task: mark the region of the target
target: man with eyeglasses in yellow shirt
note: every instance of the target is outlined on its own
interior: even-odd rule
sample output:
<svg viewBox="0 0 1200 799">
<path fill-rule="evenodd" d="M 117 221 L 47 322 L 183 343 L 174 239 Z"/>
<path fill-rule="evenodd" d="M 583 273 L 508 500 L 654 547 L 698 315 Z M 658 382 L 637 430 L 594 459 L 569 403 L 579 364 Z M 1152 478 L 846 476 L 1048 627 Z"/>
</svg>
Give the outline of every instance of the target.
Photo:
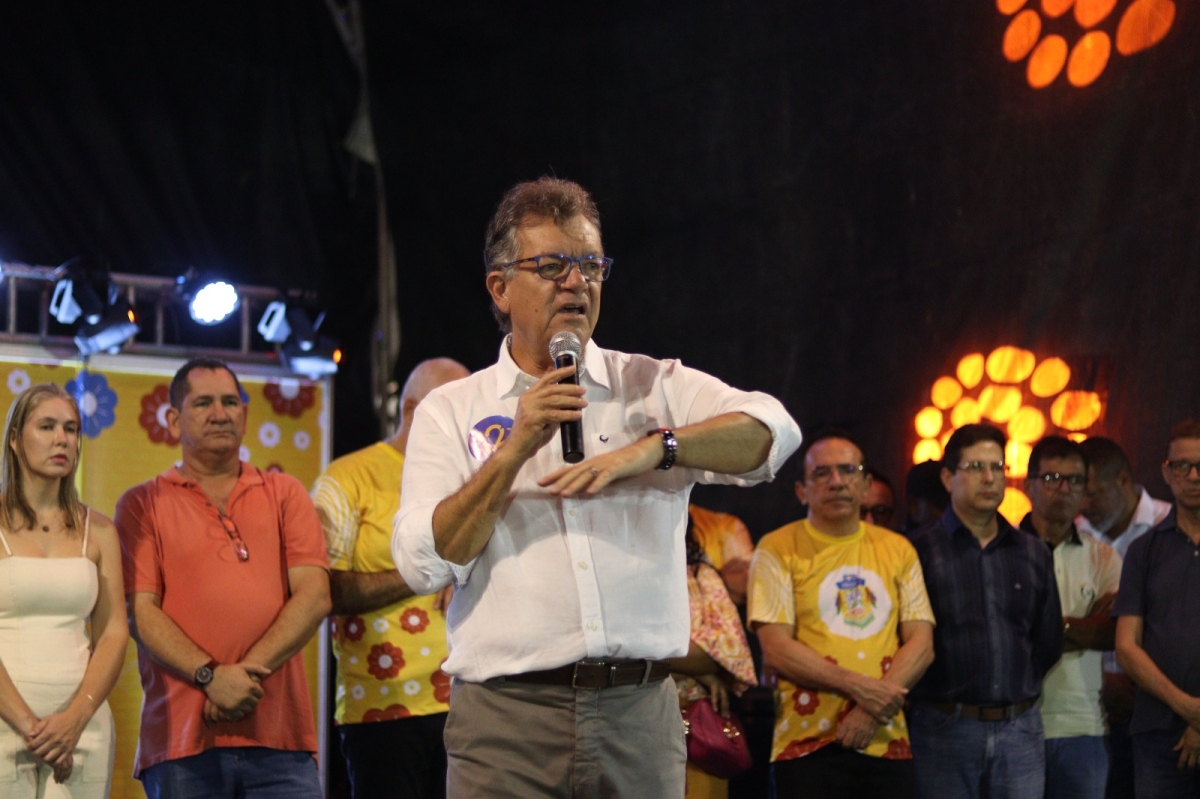
<svg viewBox="0 0 1200 799">
<path fill-rule="evenodd" d="M 763 537 L 752 563 L 748 619 L 762 643 L 765 663 L 779 675 L 776 697 L 776 725 L 771 757 L 777 797 L 816 795 L 834 799 L 869 796 L 911 797 L 914 790 L 912 758 L 902 704 L 907 691 L 920 677 L 932 658 L 933 622 L 920 565 L 912 545 L 900 535 L 860 520 L 859 508 L 870 484 L 862 452 L 846 432 L 830 429 L 817 433 L 803 446 L 798 460 L 802 471 L 795 485 L 796 496 L 808 509 L 808 515 Z"/>
</svg>

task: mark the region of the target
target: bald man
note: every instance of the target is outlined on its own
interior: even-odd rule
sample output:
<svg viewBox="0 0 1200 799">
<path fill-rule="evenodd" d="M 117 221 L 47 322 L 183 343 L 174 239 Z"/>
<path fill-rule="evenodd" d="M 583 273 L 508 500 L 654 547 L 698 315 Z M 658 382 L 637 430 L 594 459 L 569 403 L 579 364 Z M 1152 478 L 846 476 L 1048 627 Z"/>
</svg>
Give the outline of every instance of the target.
<svg viewBox="0 0 1200 799">
<path fill-rule="evenodd" d="M 447 656 L 445 621 L 446 595 L 415 596 L 398 572 L 391 553 L 392 521 L 398 509 L 404 455 L 416 407 L 432 389 L 470 374 L 461 364 L 449 359 L 434 359 L 420 363 L 408 377 L 400 397 L 400 427 L 392 438 L 335 460 L 318 480 L 312 494 L 324 529 L 330 563 L 333 622 L 331 634 L 337 664 L 336 715 L 354 797 L 444 797 L 446 767 L 443 733 L 448 708 L 449 678 L 439 668 Z"/>
</svg>

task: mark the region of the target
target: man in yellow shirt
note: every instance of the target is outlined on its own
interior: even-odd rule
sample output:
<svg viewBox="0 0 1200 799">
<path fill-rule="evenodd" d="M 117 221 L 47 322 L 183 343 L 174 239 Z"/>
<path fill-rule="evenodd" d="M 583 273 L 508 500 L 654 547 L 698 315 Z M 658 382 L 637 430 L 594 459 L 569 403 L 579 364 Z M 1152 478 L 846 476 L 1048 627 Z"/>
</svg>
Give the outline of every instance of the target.
<svg viewBox="0 0 1200 799">
<path fill-rule="evenodd" d="M 808 440 L 800 452 L 801 478 L 794 487 L 799 500 L 808 507 L 808 517 L 767 534 L 759 543 L 750 570 L 748 619 L 761 640 L 765 664 L 779 676 L 776 694 L 776 727 L 771 756 L 777 797 L 817 795 L 833 799 L 867 796 L 912 797 L 915 789 L 907 729 L 902 707 L 906 693 L 933 660 L 933 618 L 918 557 L 911 544 L 900 535 L 860 520 L 859 509 L 869 487 L 862 451 L 845 432 L 828 429 Z"/>
<path fill-rule="evenodd" d="M 339 727 L 354 799 L 381 797 L 445 797 L 446 764 L 443 736 L 451 680 L 439 668 L 447 656 L 444 595 L 415 596 L 397 571 L 391 551 L 392 522 L 398 508 L 405 450 L 416 406 L 433 388 L 469 375 L 464 366 L 445 358 L 419 363 L 406 382 L 400 398 L 401 425 L 394 437 L 333 461 L 318 480 L 312 493 L 325 533 L 331 569 L 332 641 L 337 662 L 335 719 Z"/>
</svg>

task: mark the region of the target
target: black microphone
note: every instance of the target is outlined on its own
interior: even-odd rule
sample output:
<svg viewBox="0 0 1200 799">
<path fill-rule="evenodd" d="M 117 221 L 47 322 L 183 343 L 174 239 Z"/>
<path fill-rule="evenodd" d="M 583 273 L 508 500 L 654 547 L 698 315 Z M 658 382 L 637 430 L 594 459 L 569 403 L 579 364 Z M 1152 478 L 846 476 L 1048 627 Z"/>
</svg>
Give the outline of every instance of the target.
<svg viewBox="0 0 1200 799">
<path fill-rule="evenodd" d="M 549 351 L 556 369 L 574 365 L 577 369 L 574 374 L 562 380 L 560 384 L 579 385 L 579 368 L 582 346 L 578 337 L 571 331 L 563 331 L 554 335 L 549 344 Z M 560 431 L 563 459 L 568 463 L 578 463 L 584 459 L 582 424 L 580 420 L 560 423 Z"/>
</svg>

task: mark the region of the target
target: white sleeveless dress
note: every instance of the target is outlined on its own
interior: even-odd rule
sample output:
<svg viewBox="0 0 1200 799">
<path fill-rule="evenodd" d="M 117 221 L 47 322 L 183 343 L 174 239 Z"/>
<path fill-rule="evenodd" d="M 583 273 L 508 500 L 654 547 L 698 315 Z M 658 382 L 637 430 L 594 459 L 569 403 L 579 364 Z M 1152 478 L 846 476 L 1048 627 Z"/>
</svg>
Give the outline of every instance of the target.
<svg viewBox="0 0 1200 799">
<path fill-rule="evenodd" d="M 81 557 L 53 558 L 14 556 L 1 529 L 0 542 L 9 557 L 0 560 L 0 659 L 24 700 L 39 718 L 65 709 L 81 683 L 90 657 L 90 642 L 85 625 L 99 597 L 98 567 L 86 555 L 91 510 L 86 513 Z M 0 799 L 104 799 L 110 792 L 115 737 L 112 715 L 106 701 L 98 708 L 85 729 L 73 754 L 74 766 L 70 779 L 61 785 L 53 781 L 52 770 L 33 755 L 15 730 L 0 720 Z"/>
</svg>

